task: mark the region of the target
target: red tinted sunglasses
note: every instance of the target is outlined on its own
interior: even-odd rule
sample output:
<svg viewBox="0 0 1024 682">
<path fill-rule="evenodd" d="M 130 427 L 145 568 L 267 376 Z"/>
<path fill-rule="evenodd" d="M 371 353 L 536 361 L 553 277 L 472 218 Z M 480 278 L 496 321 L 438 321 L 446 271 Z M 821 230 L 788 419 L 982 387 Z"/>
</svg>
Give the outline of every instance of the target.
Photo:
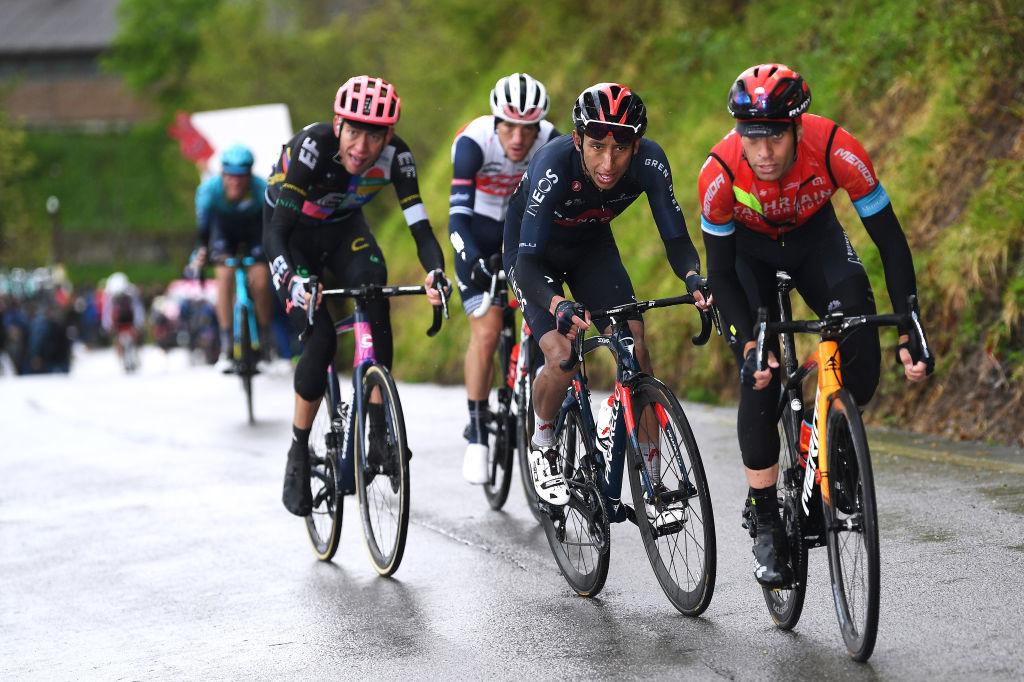
<svg viewBox="0 0 1024 682">
<path fill-rule="evenodd" d="M 584 132 L 587 136 L 600 140 L 604 140 L 610 133 L 617 144 L 623 144 L 631 143 L 638 138 L 637 131 L 634 127 L 621 124 L 617 124 L 595 121 L 587 121 L 584 126 Z"/>
</svg>

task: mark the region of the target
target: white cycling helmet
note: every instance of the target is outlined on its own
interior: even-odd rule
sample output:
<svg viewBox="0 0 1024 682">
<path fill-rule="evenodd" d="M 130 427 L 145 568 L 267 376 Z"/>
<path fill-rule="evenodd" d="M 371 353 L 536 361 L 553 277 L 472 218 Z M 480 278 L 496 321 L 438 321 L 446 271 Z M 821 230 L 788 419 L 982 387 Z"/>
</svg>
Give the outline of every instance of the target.
<svg viewBox="0 0 1024 682">
<path fill-rule="evenodd" d="M 526 73 L 515 73 L 498 80 L 490 95 L 491 110 L 495 117 L 511 123 L 528 125 L 538 123 L 544 119 L 549 109 L 549 100 L 546 89 L 542 83 Z"/>
<path fill-rule="evenodd" d="M 107 279 L 104 289 L 108 294 L 117 295 L 126 292 L 130 285 L 129 277 L 122 272 L 113 272 Z"/>
</svg>

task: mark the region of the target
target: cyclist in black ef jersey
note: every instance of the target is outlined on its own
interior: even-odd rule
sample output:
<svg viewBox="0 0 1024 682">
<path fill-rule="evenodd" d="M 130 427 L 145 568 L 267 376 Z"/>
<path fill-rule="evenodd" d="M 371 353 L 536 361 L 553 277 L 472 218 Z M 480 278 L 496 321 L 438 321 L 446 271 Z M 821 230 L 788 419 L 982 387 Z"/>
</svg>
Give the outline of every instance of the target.
<svg viewBox="0 0 1024 682">
<path fill-rule="evenodd" d="M 610 221 L 645 192 L 673 271 L 703 306 L 707 305 L 700 290 L 699 258 L 686 229 L 684 217 L 674 197 L 671 170 L 663 149 L 656 143 L 643 137 L 647 124 L 646 109 L 640 97 L 623 84 L 599 83 L 581 92 L 573 111 L 574 130 L 551 141 L 534 156 L 511 200 L 505 221 L 503 264 L 520 301 L 526 319 L 545 356 L 545 363 L 534 384 L 535 429 L 532 439 L 531 466 L 535 487 L 542 500 L 552 505 L 566 505 L 569 495 L 554 447 L 553 421 L 573 373 L 560 370 L 559 363 L 569 357 L 572 339 L 592 324 L 587 309 L 600 309 L 635 301 L 635 295 L 612 234 Z M 643 371 L 652 372 L 640 315 L 628 322 L 635 341 L 634 352 Z M 563 283 L 578 302 L 563 298 Z M 599 330 L 607 328 L 609 320 L 593 320 Z M 641 448 L 657 445 L 641 443 Z"/>
<path fill-rule="evenodd" d="M 388 184 L 393 184 L 425 270 L 429 302 L 440 305 L 440 293 L 430 288 L 437 279 L 447 288 L 442 251 L 434 235 L 420 197 L 413 154 L 393 130 L 400 114 L 400 101 L 391 84 L 379 78 L 361 76 L 350 78 L 336 93 L 333 124 L 312 123 L 285 144 L 268 184 L 264 213 L 264 242 L 275 287 L 283 300 L 294 328 L 301 333 L 306 327 L 306 308 L 321 303 L 305 290 L 311 273 L 319 276 L 326 267 L 342 287 L 387 283 L 385 259 L 360 209 Z M 303 517 L 311 512 L 308 441 L 312 424 L 326 387 L 326 370 L 336 350 L 336 334 L 328 312 L 319 306 L 294 375 L 295 403 L 292 440 L 284 480 L 283 503 L 290 512 Z M 393 348 L 387 298 L 367 302 L 376 358 L 389 369 L 392 365 Z M 383 406 L 370 401 L 370 449 L 385 445 L 375 434 L 386 434 Z"/>
</svg>

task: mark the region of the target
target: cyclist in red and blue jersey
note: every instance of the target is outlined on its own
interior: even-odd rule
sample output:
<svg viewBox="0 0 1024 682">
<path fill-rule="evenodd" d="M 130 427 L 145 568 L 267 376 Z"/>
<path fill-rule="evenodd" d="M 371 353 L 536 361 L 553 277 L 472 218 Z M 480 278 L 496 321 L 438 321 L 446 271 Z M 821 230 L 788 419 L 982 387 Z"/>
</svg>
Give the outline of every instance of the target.
<svg viewBox="0 0 1024 682">
<path fill-rule="evenodd" d="M 488 397 L 493 377 L 493 360 L 502 325 L 502 311 L 494 307 L 480 319 L 474 316 L 490 289 L 495 258 L 500 256 L 506 212 L 509 200 L 530 160 L 539 149 L 559 132 L 545 119 L 549 109 L 549 99 L 544 85 L 528 74 L 515 73 L 498 80 L 490 95 L 491 114 L 474 119 L 459 131 L 452 146 L 453 172 L 450 201 L 449 236 L 455 251 L 454 267 L 458 287 L 469 322 L 470 334 L 464 365 L 470 424 L 465 433 L 468 443 L 463 463 L 463 476 L 469 483 L 482 484 L 488 480 L 487 462 L 488 454 L 486 424 L 489 416 Z"/>
<path fill-rule="evenodd" d="M 248 284 L 255 304 L 261 339 L 270 339 L 267 331 L 272 309 L 269 273 L 262 245 L 262 199 L 266 190 L 266 181 L 251 174 L 254 158 L 251 150 L 243 145 L 234 143 L 221 154 L 221 173 L 205 180 L 197 187 L 195 198 L 197 221 L 197 244 L 190 267 L 195 272 L 209 260 L 214 263 L 217 288 L 216 312 L 219 326 L 222 357 L 217 366 L 220 371 L 229 371 L 233 368 L 232 312 L 234 280 L 234 269 L 224 264 L 226 258 L 233 256 L 240 250 L 256 260 L 247 273 Z"/>
<path fill-rule="evenodd" d="M 827 118 L 806 113 L 811 101 L 810 89 L 800 74 L 781 64 L 761 64 L 739 74 L 730 91 L 728 107 L 737 124 L 711 151 L 698 176 L 702 229 L 708 263 L 709 284 L 728 328 L 728 339 L 740 367 L 739 443 L 749 486 L 747 501 L 755 513 L 757 533 L 754 548 L 756 580 L 774 588 L 792 580 L 776 494 L 780 445 L 775 412 L 780 391 L 776 338 L 770 341 L 769 369 L 756 369 L 753 329 L 757 308 L 766 305 L 775 315 L 775 272 L 787 270 L 801 296 L 819 317 L 840 310 L 847 314 L 875 314 L 875 302 L 865 269 L 836 216 L 831 199 L 840 188 L 846 191 L 881 256 L 893 310 L 906 313 L 908 296 L 917 292 L 911 251 L 888 197 L 863 146 L 849 132 Z M 881 358 L 878 332 L 865 327 L 852 332 L 843 342 L 843 381 L 861 407 L 867 404 L 878 385 Z M 897 355 L 909 381 L 921 381 L 934 367 L 912 357 L 907 332 L 901 328 Z"/>
<path fill-rule="evenodd" d="M 698 257 L 674 195 L 671 170 L 663 148 L 644 136 L 647 125 L 646 107 L 639 96 L 623 84 L 599 83 L 581 92 L 573 109 L 574 130 L 549 142 L 534 157 L 511 200 L 505 222 L 503 262 L 527 320 L 546 360 L 534 384 L 535 430 L 532 436 L 531 465 L 534 483 L 541 500 L 554 505 L 566 505 L 569 495 L 554 446 L 553 422 L 573 374 L 558 367 L 571 353 L 570 341 L 592 324 L 587 309 L 602 309 L 637 300 L 614 239 L 610 223 L 642 194 L 646 195 L 673 272 L 703 305 Z M 643 371 L 652 372 L 640 315 L 629 321 L 636 358 Z M 610 320 L 593 320 L 599 330 L 607 330 Z M 564 298 L 563 285 L 567 285 L 577 302 Z M 654 443 L 641 443 L 641 448 L 654 449 Z"/>
<path fill-rule="evenodd" d="M 393 132 L 400 115 L 400 101 L 392 84 L 377 77 L 361 76 L 348 79 L 336 93 L 333 123 L 315 123 L 306 127 L 285 144 L 269 181 L 264 209 L 264 245 L 271 264 L 272 279 L 296 331 L 305 331 L 307 306 L 316 306 L 312 328 L 305 338 L 303 351 L 294 375 L 295 401 L 292 443 L 288 453 L 283 496 L 284 506 L 292 513 L 303 517 L 311 512 L 308 441 L 310 429 L 326 387 L 326 370 L 336 350 L 336 333 L 328 311 L 307 290 L 310 274 L 321 276 L 326 267 L 340 287 L 387 283 L 385 259 L 360 209 L 389 184 L 393 184 L 425 272 L 430 303 L 440 305 L 440 294 L 431 288 L 436 280 L 446 285 L 443 254 L 432 230 L 419 193 L 415 160 L 406 143 Z M 375 299 L 366 305 L 377 360 L 391 369 L 393 349 L 388 299 Z M 370 456 L 385 446 L 386 427 L 383 406 L 371 400 L 368 409 L 370 421 Z"/>
</svg>

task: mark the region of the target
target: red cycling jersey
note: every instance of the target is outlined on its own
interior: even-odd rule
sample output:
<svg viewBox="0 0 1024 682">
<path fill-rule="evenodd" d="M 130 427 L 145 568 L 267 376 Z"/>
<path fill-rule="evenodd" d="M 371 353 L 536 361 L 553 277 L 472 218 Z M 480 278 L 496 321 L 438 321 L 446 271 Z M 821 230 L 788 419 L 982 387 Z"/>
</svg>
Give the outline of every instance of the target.
<svg viewBox="0 0 1024 682">
<path fill-rule="evenodd" d="M 890 204 L 887 194 L 879 182 L 866 151 L 852 135 L 830 119 L 805 113 L 801 118 L 802 135 L 797 147 L 796 159 L 791 169 L 777 181 L 759 181 L 744 156 L 739 134 L 733 129 L 714 147 L 701 169 L 698 186 L 703 230 L 717 236 L 727 236 L 735 230 L 735 223 L 776 239 L 804 224 L 830 201 L 837 188 L 846 189 L 862 219 L 875 214 Z"/>
</svg>

